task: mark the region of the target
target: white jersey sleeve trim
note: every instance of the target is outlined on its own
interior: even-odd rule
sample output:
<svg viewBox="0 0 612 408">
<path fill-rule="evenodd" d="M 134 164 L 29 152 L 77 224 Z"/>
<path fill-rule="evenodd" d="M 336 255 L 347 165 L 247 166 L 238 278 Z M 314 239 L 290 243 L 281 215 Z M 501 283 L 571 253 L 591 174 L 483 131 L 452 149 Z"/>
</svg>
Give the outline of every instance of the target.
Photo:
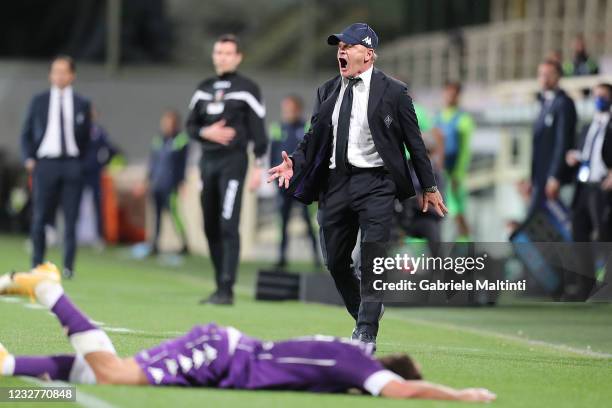
<svg viewBox="0 0 612 408">
<path fill-rule="evenodd" d="M 225 95 L 224 100 L 240 100 L 246 102 L 256 114 L 259 117 L 264 119 L 266 112 L 265 106 L 258 101 L 252 94 L 246 91 L 239 91 L 235 92 L 230 92 Z"/>
<path fill-rule="evenodd" d="M 201 100 L 212 100 L 213 98 L 212 94 L 199 90 L 197 90 L 192 97 L 190 102 L 189 105 L 189 109 L 193 109 L 198 101 Z"/>
<path fill-rule="evenodd" d="M 229 355 L 233 355 L 234 354 L 239 342 L 240 338 L 242 337 L 242 333 L 240 331 L 233 327 L 229 326 L 228 328 L 227 326 L 228 346 L 228 351 Z"/>
<path fill-rule="evenodd" d="M 363 387 L 366 391 L 375 396 L 379 396 L 382 390 L 390 381 L 395 380 L 400 381 L 404 381 L 403 378 L 392 372 L 388 370 L 381 370 L 374 373 L 367 378 L 364 383 Z"/>
</svg>

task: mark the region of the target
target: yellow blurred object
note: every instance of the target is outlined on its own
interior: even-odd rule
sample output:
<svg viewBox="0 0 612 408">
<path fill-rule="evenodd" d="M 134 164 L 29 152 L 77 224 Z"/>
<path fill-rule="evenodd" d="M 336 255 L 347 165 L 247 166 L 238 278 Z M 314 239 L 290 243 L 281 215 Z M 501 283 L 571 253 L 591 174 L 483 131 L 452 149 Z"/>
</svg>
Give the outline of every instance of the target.
<svg viewBox="0 0 612 408">
<path fill-rule="evenodd" d="M 6 348 L 0 343 L 0 377 L 2 377 L 2 366 L 3 368 L 5 358 L 9 355 L 9 354 Z"/>
<path fill-rule="evenodd" d="M 7 294 L 29 296 L 32 301 L 35 301 L 34 289 L 40 282 L 50 280 L 61 284 L 61 275 L 57 266 L 50 262 L 46 262 L 27 272 L 17 272 L 12 274 L 11 278 L 12 282 L 5 292 Z"/>
</svg>

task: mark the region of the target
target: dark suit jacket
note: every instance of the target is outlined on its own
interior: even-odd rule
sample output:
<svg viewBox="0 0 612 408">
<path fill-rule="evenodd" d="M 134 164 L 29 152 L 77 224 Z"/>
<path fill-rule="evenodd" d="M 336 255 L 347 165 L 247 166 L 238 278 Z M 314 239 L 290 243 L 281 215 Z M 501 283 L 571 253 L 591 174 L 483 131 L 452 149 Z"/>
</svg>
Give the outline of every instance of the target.
<svg viewBox="0 0 612 408">
<path fill-rule="evenodd" d="M 608 123 L 605 136 L 604 141 L 602 148 L 602 157 L 604 162 L 608 169 L 612 169 L 612 119 Z"/>
<path fill-rule="evenodd" d="M 50 89 L 44 92 L 34 96 L 29 106 L 23 126 L 21 137 L 21 142 L 22 158 L 24 161 L 30 158 L 36 159 L 36 153 L 43 139 L 47 125 L 50 97 Z M 90 140 L 91 122 L 91 115 L 90 102 L 83 97 L 73 92 L 74 116 L 74 137 L 81 156 L 83 156 L 88 146 Z"/>
<path fill-rule="evenodd" d="M 577 118 L 574 102 L 564 91 L 559 89 L 554 99 L 548 107 L 543 106 L 533 128 L 532 181 L 534 188 L 543 195 L 545 185 L 549 177 L 553 177 L 562 182 L 569 182 L 569 169 L 565 163 L 565 154 L 574 144 L 576 130 Z"/>
<path fill-rule="evenodd" d="M 378 69 L 374 69 L 371 80 L 368 104 L 368 122 L 375 146 L 397 187 L 397 197 L 402 200 L 416 194 L 409 173 L 405 151 L 405 146 L 408 150 L 417 176 L 421 185 L 427 187 L 437 185 L 420 132 L 413 105 L 405 84 L 388 76 Z M 310 128 L 303 140 L 291 156 L 295 169 L 287 193 L 307 205 L 318 200 L 319 194 L 327 180 L 333 140 L 332 114 L 341 86 L 341 78 L 339 74 L 318 88 Z"/>
</svg>

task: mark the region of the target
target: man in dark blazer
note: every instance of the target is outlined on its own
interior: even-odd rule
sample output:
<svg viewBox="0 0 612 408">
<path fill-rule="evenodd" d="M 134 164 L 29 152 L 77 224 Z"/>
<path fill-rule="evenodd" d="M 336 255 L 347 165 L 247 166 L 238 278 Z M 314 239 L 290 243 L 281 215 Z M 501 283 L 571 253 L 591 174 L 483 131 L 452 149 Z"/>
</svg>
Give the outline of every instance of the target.
<svg viewBox="0 0 612 408">
<path fill-rule="evenodd" d="M 573 100 L 558 86 L 562 73 L 560 65 L 553 61 L 546 60 L 538 66 L 538 80 L 542 89 L 539 98 L 541 105 L 541 109 L 533 127 L 533 144 L 531 181 L 528 189 L 531 195 L 531 210 L 535 210 L 548 199 L 554 199 L 558 198 L 561 183 L 568 181 L 568 169 L 565 163 L 566 152 L 570 149 L 574 142 L 577 120 L 576 110 Z"/>
<path fill-rule="evenodd" d="M 349 312 L 356 322 L 352 337 L 363 342 L 375 344 L 379 319 L 382 315 L 382 293 L 373 289 L 373 280 L 385 277 L 373 273 L 374 258 L 385 257 L 393 218 L 395 197 L 403 200 L 415 194 L 408 170 L 405 148 L 409 151 L 417 176 L 424 190 L 423 212 L 432 206 L 441 217 L 447 210 L 438 191 L 430 162 L 419 129 L 412 102 L 405 85 L 374 68 L 378 38 L 373 29 L 363 22 L 348 26 L 342 33 L 329 36 L 328 44 L 337 46 L 337 57 L 340 74 L 318 88 L 310 129 L 291 157 L 282 151 L 283 162 L 269 171 L 269 182 L 275 179 L 287 189 L 287 194 L 306 204 L 319 200 L 318 218 L 324 259 Z M 351 263 L 351 253 L 361 230 L 361 282 L 355 277 Z"/>
<path fill-rule="evenodd" d="M 594 87 L 592 95 L 595 107 L 595 111 L 591 123 L 585 126 L 581 133 L 581 140 L 577 149 L 568 151 L 566 155 L 566 162 L 569 167 L 574 170 L 576 188 L 572 205 L 572 239 L 577 243 L 576 252 L 580 259 L 581 270 L 565 278 L 564 291 L 564 299 L 569 300 L 586 300 L 590 294 L 595 284 L 595 261 L 597 255 L 589 243 L 594 241 L 603 242 L 609 242 L 612 237 L 609 228 L 611 204 L 609 183 L 612 178 L 612 151 L 608 148 L 612 137 L 612 123 L 610 123 L 610 108 L 612 104 L 612 84 L 606 83 L 600 83 Z"/>
<path fill-rule="evenodd" d="M 65 223 L 64 246 L 64 275 L 68 278 L 73 276 L 76 247 L 75 230 L 83 181 L 81 159 L 85 154 L 90 139 L 91 123 L 91 113 L 90 102 L 73 91 L 72 84 L 75 79 L 75 64 L 71 57 L 62 55 L 53 59 L 49 72 L 50 89 L 37 95 L 32 99 L 25 119 L 21 136 L 22 157 L 27 171 L 31 173 L 33 178 L 33 216 L 31 228 L 31 238 L 33 246 L 32 267 L 43 263 L 45 255 L 45 225 L 53 222 L 58 203 L 62 206 Z"/>
</svg>

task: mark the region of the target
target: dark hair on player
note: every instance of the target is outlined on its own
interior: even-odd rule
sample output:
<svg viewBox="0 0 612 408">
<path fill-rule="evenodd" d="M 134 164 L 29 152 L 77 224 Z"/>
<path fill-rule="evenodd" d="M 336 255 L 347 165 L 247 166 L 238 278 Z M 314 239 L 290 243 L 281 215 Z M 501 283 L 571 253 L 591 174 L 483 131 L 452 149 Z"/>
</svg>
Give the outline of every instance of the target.
<svg viewBox="0 0 612 408">
<path fill-rule="evenodd" d="M 554 68 L 557 73 L 559 77 L 563 76 L 563 71 L 562 67 L 560 63 L 554 60 L 550 59 L 545 59 L 539 64 L 542 65 L 548 65 Z"/>
<path fill-rule="evenodd" d="M 302 109 L 304 104 L 303 105 L 303 100 L 299 95 L 295 94 L 289 94 L 282 98 L 286 100 L 290 100 L 300 109 Z"/>
<path fill-rule="evenodd" d="M 241 53 L 241 45 L 238 36 L 231 34 L 227 33 L 229 34 L 223 34 L 217 38 L 216 42 L 220 42 L 222 43 L 227 42 L 234 43 L 236 48 L 236 53 Z"/>
<path fill-rule="evenodd" d="M 60 61 L 64 61 L 68 64 L 70 69 L 72 73 L 76 73 L 76 64 L 74 60 L 71 56 L 64 54 L 60 54 L 53 57 L 53 58 L 50 63 L 49 67 L 51 70 L 51 67 L 55 62 Z"/>
<path fill-rule="evenodd" d="M 612 84 L 604 82 L 600 83 L 599 83 L 594 87 L 603 89 L 607 92 L 608 96 L 608 99 L 612 99 Z"/>
<path fill-rule="evenodd" d="M 458 94 L 461 93 L 462 89 L 462 85 L 461 82 L 453 80 L 447 80 L 445 83 L 444 88 L 454 88 L 455 90 Z"/>
<path fill-rule="evenodd" d="M 422 374 L 410 356 L 398 353 L 381 357 L 377 360 L 382 364 L 384 368 L 393 372 L 406 380 L 419 380 L 423 379 Z"/>
</svg>

